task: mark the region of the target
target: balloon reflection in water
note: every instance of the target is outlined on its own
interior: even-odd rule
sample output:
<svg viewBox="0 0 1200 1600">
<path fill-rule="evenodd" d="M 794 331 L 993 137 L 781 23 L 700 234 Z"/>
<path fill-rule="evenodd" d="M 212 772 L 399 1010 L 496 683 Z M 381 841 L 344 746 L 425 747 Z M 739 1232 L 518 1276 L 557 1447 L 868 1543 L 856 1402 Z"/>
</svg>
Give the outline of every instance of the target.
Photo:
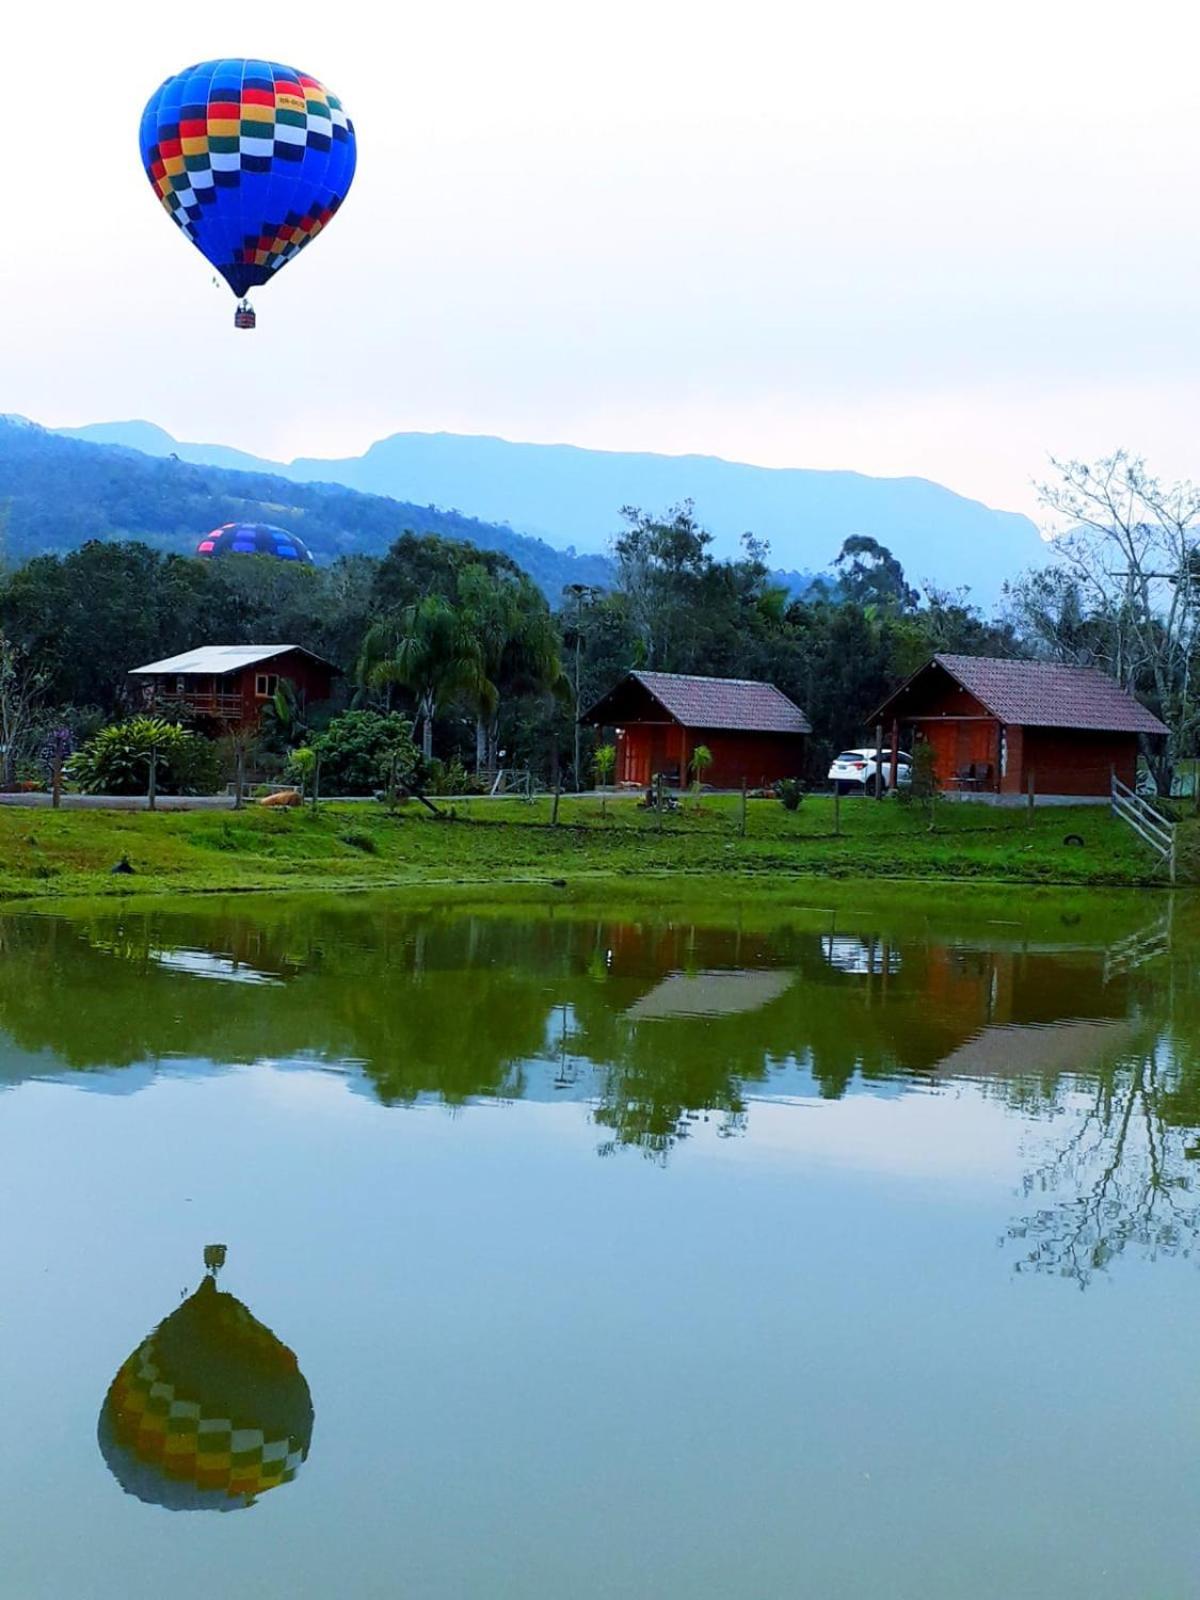
<svg viewBox="0 0 1200 1600">
<path fill-rule="evenodd" d="M 310 1393 L 294 1354 L 234 1296 L 217 1288 L 216 1276 L 226 1256 L 223 1245 L 205 1249 L 205 1275 L 198 1288 L 141 1343 L 120 1368 L 108 1392 L 100 1416 L 97 1439 L 105 1461 L 123 1489 L 140 1500 L 172 1509 L 230 1510 L 250 1505 L 262 1493 L 290 1481 L 309 1452 L 314 1416 Z"/>
</svg>

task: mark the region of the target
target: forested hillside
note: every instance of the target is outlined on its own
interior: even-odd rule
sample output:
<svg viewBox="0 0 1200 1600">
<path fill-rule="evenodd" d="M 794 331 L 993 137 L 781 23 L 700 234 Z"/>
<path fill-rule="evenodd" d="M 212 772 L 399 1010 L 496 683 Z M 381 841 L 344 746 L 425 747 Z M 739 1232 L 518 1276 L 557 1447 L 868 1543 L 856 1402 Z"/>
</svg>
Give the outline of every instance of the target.
<svg viewBox="0 0 1200 1600">
<path fill-rule="evenodd" d="M 65 554 L 92 540 L 136 539 L 164 551 L 190 553 L 206 530 L 235 519 L 276 523 L 301 536 L 322 565 L 347 555 L 383 555 L 403 531 L 430 533 L 508 555 L 556 602 L 566 584 L 607 585 L 613 576 L 610 562 L 600 555 L 576 556 L 499 524 L 332 485 L 293 483 L 268 473 L 244 472 L 145 455 L 135 450 L 68 439 L 18 418 L 0 418 L 0 522 L 4 557 L 11 565 L 47 553 Z"/>
</svg>

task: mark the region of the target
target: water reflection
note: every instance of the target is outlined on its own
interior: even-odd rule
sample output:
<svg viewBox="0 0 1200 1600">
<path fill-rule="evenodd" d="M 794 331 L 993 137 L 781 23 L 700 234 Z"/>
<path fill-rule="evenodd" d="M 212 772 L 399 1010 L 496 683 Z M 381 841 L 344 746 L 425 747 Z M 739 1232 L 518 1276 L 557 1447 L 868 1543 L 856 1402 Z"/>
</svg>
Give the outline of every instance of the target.
<svg viewBox="0 0 1200 1600">
<path fill-rule="evenodd" d="M 114 1088 L 114 1066 L 193 1071 L 260 1061 L 334 1067 L 386 1105 L 433 1099 L 454 1107 L 478 1098 L 576 1099 L 589 1105 L 603 1156 L 629 1148 L 662 1163 L 701 1126 L 727 1137 L 744 1131 L 755 1098 L 944 1092 L 962 1082 L 1045 1125 L 1051 1144 L 1033 1153 L 1010 1238 L 1024 1269 L 1063 1272 L 1082 1282 L 1127 1248 L 1187 1253 L 1193 1240 L 1192 1177 L 1200 1113 L 1200 1019 L 1191 953 L 1200 941 L 1198 918 L 1155 899 L 1091 900 L 1082 912 L 1043 904 L 1012 919 L 929 905 L 925 896 L 870 912 L 799 910 L 720 926 L 686 918 L 605 918 L 566 908 L 496 914 L 406 911 L 387 901 L 290 901 L 84 917 L 0 919 L 0 1080 L 104 1069 L 95 1086 Z"/>
<path fill-rule="evenodd" d="M 294 1354 L 233 1295 L 217 1288 L 217 1274 L 225 1259 L 224 1246 L 209 1246 L 205 1252 L 205 1273 L 198 1288 L 151 1332 L 121 1366 L 104 1400 L 98 1427 L 98 1445 L 109 1468 L 127 1495 L 173 1510 L 229 1510 L 247 1507 L 260 1495 L 293 1479 L 310 1448 L 314 1415 L 309 1390 Z"/>
</svg>

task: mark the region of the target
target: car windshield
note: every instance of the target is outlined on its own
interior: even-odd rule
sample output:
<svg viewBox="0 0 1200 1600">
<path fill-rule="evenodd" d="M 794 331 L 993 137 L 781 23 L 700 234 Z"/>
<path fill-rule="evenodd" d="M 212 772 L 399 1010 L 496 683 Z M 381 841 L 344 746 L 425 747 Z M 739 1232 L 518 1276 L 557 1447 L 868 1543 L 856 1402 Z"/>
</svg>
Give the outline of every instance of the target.
<svg viewBox="0 0 1200 1600">
<path fill-rule="evenodd" d="M 852 763 L 864 760 L 864 753 L 859 751 L 848 751 L 843 753 L 836 759 L 840 762 L 845 763 Z"/>
</svg>

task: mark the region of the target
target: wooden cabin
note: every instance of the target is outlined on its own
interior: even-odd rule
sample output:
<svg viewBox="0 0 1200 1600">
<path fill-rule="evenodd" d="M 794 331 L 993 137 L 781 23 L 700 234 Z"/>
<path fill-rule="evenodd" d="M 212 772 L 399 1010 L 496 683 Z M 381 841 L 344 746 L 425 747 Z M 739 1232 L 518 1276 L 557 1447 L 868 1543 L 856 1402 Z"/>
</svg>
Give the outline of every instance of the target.
<svg viewBox="0 0 1200 1600">
<path fill-rule="evenodd" d="M 1166 738 L 1167 730 L 1160 720 L 1098 668 L 938 653 L 894 693 L 871 718 L 871 730 L 882 725 L 886 748 L 911 750 L 921 739 L 932 745 L 938 785 L 943 792 L 1015 798 L 1032 790 L 1040 800 L 1108 798 L 1113 773 L 1131 788 L 1135 783 L 1140 738 Z"/>
<path fill-rule="evenodd" d="M 693 775 L 690 768 L 692 752 L 703 744 L 714 758 L 703 774 L 703 781 L 714 788 L 759 787 L 801 775 L 810 723 L 802 710 L 773 685 L 757 681 L 636 671 L 631 672 L 582 716 L 584 724 L 614 729 L 616 749 L 615 781 L 623 785 L 649 787 L 660 773 L 670 784 L 685 785 Z"/>
<path fill-rule="evenodd" d="M 308 706 L 330 698 L 338 667 L 302 647 L 290 644 L 205 646 L 131 670 L 130 676 L 140 682 L 146 709 L 177 712 L 218 727 L 256 727 L 282 680 L 290 681 L 301 703 Z"/>
</svg>

